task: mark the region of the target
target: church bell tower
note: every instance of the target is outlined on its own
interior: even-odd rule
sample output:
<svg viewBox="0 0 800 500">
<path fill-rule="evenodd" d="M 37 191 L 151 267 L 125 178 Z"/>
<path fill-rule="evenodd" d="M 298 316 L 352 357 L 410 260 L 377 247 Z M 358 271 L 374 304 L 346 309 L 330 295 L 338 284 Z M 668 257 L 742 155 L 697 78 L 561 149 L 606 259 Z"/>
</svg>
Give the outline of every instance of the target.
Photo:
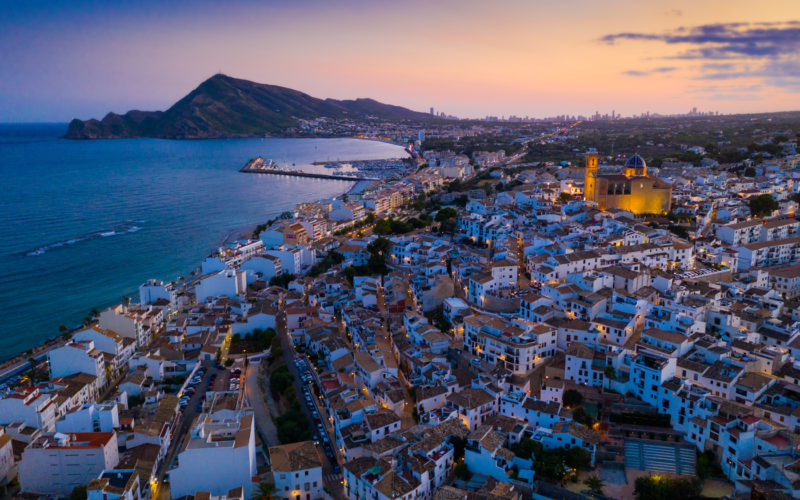
<svg viewBox="0 0 800 500">
<path fill-rule="evenodd" d="M 598 160 L 598 154 L 593 152 L 594 153 L 587 153 L 585 157 L 585 175 L 584 192 L 585 200 L 597 202 L 598 201 L 596 192 L 597 186 Z"/>
</svg>

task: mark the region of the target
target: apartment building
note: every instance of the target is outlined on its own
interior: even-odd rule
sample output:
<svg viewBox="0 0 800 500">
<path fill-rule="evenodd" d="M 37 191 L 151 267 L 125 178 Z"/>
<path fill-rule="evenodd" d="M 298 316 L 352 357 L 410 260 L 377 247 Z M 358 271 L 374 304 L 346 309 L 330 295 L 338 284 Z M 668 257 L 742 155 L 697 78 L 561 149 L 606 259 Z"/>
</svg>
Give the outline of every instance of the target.
<svg viewBox="0 0 800 500">
<path fill-rule="evenodd" d="M 102 311 L 98 323 L 100 329 L 112 331 L 123 337 L 134 339 L 136 348 L 141 348 L 149 342 L 154 331 L 164 322 L 164 311 L 156 308 L 142 309 L 135 309 L 130 307 L 130 301 L 126 297 L 121 304 L 110 307 Z"/>
<path fill-rule="evenodd" d="M 126 339 L 115 332 L 111 330 L 104 330 L 94 325 L 74 333 L 71 340 L 75 342 L 88 341 L 93 342 L 96 349 L 100 350 L 104 354 L 104 358 L 107 374 L 107 378 L 114 378 L 119 375 L 121 369 L 127 366 L 129 360 L 135 352 L 135 342 L 131 339 Z"/>
<path fill-rule="evenodd" d="M 466 351 L 493 364 L 504 366 L 513 373 L 523 375 L 548 357 L 556 353 L 557 329 L 542 323 L 534 323 L 527 320 L 517 319 L 507 322 L 494 316 L 474 315 L 464 319 L 464 337 L 463 344 Z"/>
<path fill-rule="evenodd" d="M 7 425 L 11 423 L 21 422 L 28 426 L 39 429 L 44 432 L 53 432 L 56 413 L 56 401 L 51 395 L 41 392 L 38 388 L 30 386 L 23 386 L 4 396 L 0 401 L 0 425 Z"/>
<path fill-rule="evenodd" d="M 95 348 L 94 341 L 80 340 L 82 341 L 72 341 L 62 347 L 49 351 L 48 355 L 49 361 L 50 379 L 69 376 L 78 373 L 83 373 L 96 377 L 96 388 L 101 388 L 106 386 L 106 368 L 102 351 Z"/>
<path fill-rule="evenodd" d="M 232 298 L 238 297 L 245 294 L 247 284 L 246 275 L 246 271 L 228 268 L 212 274 L 201 279 L 195 287 L 195 292 L 197 303 L 211 302 L 215 299 L 221 296 Z"/>
<path fill-rule="evenodd" d="M 87 486 L 87 500 L 138 500 L 141 498 L 148 498 L 150 493 L 150 484 L 141 485 L 142 478 L 135 469 L 114 469 L 112 470 L 105 470 L 101 472 L 99 477 L 92 480 Z M 142 490 L 146 491 L 146 496 L 142 496 Z"/>
<path fill-rule="evenodd" d="M 542 428 L 553 429 L 558 422 L 566 422 L 572 420 L 572 411 L 562 407 L 561 403 L 556 401 L 544 401 L 531 397 L 526 392 L 510 392 L 505 394 L 501 397 L 499 409 L 499 414 L 519 420 L 526 421 L 532 429 Z"/>
<path fill-rule="evenodd" d="M 738 267 L 740 271 L 749 269 L 753 267 L 765 267 L 788 263 L 797 261 L 800 257 L 800 236 L 779 240 L 765 241 L 746 244 L 739 246 L 735 249 L 738 253 Z"/>
<path fill-rule="evenodd" d="M 190 431 L 189 439 L 178 455 L 177 466 L 169 470 L 170 494 L 173 499 L 188 495 L 193 495 L 197 491 L 205 491 L 215 495 L 221 495 L 232 489 L 240 487 L 244 488 L 244 497 L 249 499 L 253 492 L 252 478 L 256 475 L 255 428 L 252 415 L 241 412 L 222 412 L 206 414 L 195 421 Z"/>
<path fill-rule="evenodd" d="M 761 241 L 761 236 L 762 220 L 750 220 L 747 221 L 724 225 L 717 228 L 716 235 L 720 240 L 735 246 L 739 246 L 756 242 Z"/>
<path fill-rule="evenodd" d="M 119 458 L 117 436 L 114 432 L 63 433 L 47 433 L 37 438 L 24 449 L 18 466 L 21 490 L 26 493 L 55 496 L 56 495 L 68 496 L 76 486 L 87 485 L 105 470 L 118 466 Z"/>
<path fill-rule="evenodd" d="M 268 281 L 273 277 L 281 274 L 282 272 L 281 262 L 279 258 L 270 254 L 261 254 L 254 257 L 243 262 L 240 267 L 241 270 L 249 271 L 257 275 L 258 278 L 263 280 Z M 248 283 L 250 280 L 248 277 Z"/>
<path fill-rule="evenodd" d="M 168 301 L 167 314 L 169 316 L 178 311 L 177 304 L 177 291 L 173 285 L 156 279 L 149 279 L 143 284 L 139 286 L 139 302 L 141 308 L 147 308 L 148 304 L 155 303 L 160 300 Z"/>
<path fill-rule="evenodd" d="M 8 488 L 16 478 L 18 473 L 14 457 L 13 444 L 12 446 L 13 435 L 6 433 L 4 428 L 0 426 L 0 494 L 5 495 L 9 493 Z"/>
<path fill-rule="evenodd" d="M 513 262 L 502 260 L 493 263 L 489 272 L 483 273 L 469 277 L 468 294 L 468 300 L 479 305 L 484 305 L 492 299 L 486 297 L 492 294 L 496 294 L 505 289 L 513 288 L 517 284 L 518 278 L 518 266 Z"/>
<path fill-rule="evenodd" d="M 660 386 L 665 382 L 675 376 L 677 362 L 676 358 L 670 357 L 649 352 L 640 352 L 633 360 L 631 364 L 629 387 L 631 391 L 638 395 L 643 401 L 657 407 L 658 402 Z"/>
<path fill-rule="evenodd" d="M 273 476 L 277 495 L 288 500 L 312 500 L 323 496 L 322 489 L 323 485 L 322 466 L 316 446 L 312 441 L 307 441 L 279 446 L 269 447 L 269 454 L 272 464 Z"/>
<path fill-rule="evenodd" d="M 472 432 L 485 422 L 487 418 L 496 414 L 498 405 L 498 398 L 493 395 L 483 388 L 475 387 L 471 387 L 458 392 L 453 392 L 446 397 L 446 406 L 451 410 L 456 412 L 460 421 Z"/>
<path fill-rule="evenodd" d="M 92 402 L 74 408 L 58 418 L 55 423 L 56 432 L 63 433 L 88 432 L 114 432 L 114 430 L 120 428 L 119 409 L 116 403 L 98 403 Z"/>
</svg>

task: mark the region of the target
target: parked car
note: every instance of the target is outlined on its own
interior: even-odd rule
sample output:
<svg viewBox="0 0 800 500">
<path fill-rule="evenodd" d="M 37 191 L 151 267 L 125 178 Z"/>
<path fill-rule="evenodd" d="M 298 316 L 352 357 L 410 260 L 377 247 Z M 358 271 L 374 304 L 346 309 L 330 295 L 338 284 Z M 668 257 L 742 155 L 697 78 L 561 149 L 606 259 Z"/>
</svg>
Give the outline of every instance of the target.
<svg viewBox="0 0 800 500">
<path fill-rule="evenodd" d="M 316 434 L 315 436 L 314 434 L 313 439 L 315 445 L 319 445 L 320 443 L 319 437 Z"/>
<path fill-rule="evenodd" d="M 339 474 L 340 472 L 340 467 L 338 463 L 337 462 L 333 462 L 333 469 L 335 474 Z"/>
</svg>

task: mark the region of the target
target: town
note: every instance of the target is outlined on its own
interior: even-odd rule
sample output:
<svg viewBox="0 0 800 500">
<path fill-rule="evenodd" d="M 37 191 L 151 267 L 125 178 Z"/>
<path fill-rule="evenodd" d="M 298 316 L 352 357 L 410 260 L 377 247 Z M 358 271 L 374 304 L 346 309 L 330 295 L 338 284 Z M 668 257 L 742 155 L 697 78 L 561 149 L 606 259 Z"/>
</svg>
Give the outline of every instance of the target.
<svg viewBox="0 0 800 500">
<path fill-rule="evenodd" d="M 794 114 L 768 117 L 724 116 L 694 111 L 683 117 L 597 115 L 544 121 L 487 119 L 485 123 L 302 119 L 301 132 L 382 138 L 408 146 L 412 158 L 361 162 L 351 166 L 372 181 L 337 198 L 308 201 L 208 255 L 189 276 L 170 282 L 154 277 L 107 309 L 92 309 L 83 326 L 0 366 L 0 494 L 24 499 L 150 500 L 181 499 L 392 500 L 648 498 L 800 498 L 800 251 L 798 121 Z"/>
</svg>

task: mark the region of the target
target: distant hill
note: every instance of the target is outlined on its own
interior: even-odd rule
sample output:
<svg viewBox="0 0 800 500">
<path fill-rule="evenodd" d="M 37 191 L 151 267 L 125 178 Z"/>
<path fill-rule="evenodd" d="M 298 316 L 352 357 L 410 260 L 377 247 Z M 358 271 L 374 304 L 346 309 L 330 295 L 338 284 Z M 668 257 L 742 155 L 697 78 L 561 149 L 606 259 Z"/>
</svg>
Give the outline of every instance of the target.
<svg viewBox="0 0 800 500">
<path fill-rule="evenodd" d="M 384 104 L 371 99 L 340 100 L 330 99 L 322 100 L 288 88 L 251 82 L 218 74 L 201 83 L 198 87 L 166 111 L 147 112 L 134 110 L 122 115 L 110 113 L 101 120 L 92 119 L 84 121 L 75 118 L 70 124 L 64 137 L 71 139 L 135 138 L 140 137 L 183 139 L 245 137 L 282 132 L 299 124 L 294 118 L 309 119 L 322 117 L 341 118 L 368 115 L 386 119 L 431 119 L 430 115 L 395 106 Z"/>
</svg>

